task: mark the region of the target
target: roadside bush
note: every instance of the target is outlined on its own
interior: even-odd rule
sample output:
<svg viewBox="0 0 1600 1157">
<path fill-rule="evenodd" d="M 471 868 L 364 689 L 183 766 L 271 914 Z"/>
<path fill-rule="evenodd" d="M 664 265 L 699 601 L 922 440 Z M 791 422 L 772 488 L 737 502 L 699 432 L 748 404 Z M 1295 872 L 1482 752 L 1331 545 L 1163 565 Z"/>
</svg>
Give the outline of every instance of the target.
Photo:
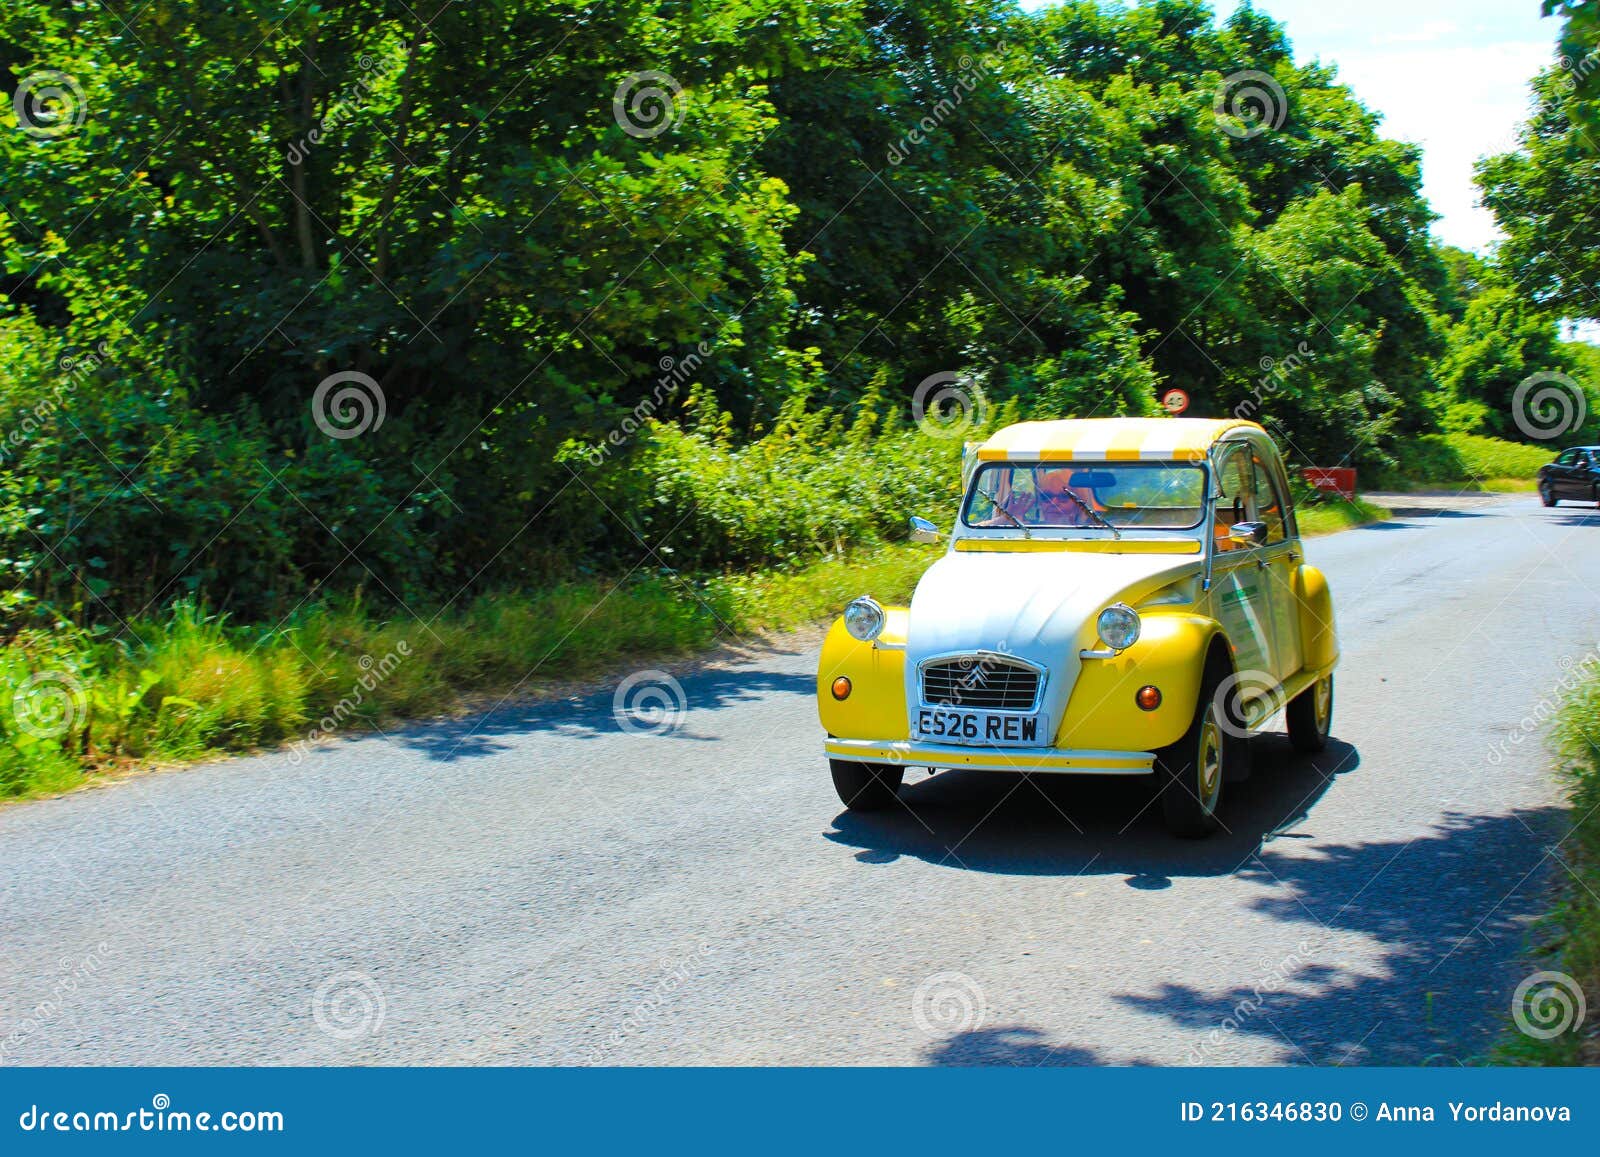
<svg viewBox="0 0 1600 1157">
<path fill-rule="evenodd" d="M 771 431 L 759 439 L 736 447 L 724 426 L 711 422 L 689 430 L 663 423 L 645 427 L 633 452 L 564 494 L 560 518 L 610 531 L 617 562 L 636 563 L 643 543 L 655 550 L 661 563 L 694 572 L 768 565 L 795 565 L 861 545 L 905 540 L 907 516 L 917 514 L 948 524 L 959 501 L 962 443 L 1017 418 L 1015 405 L 998 406 L 984 428 L 935 433 L 897 419 L 879 417 L 880 398 L 868 397 L 849 420 L 833 412 L 806 412 L 799 401 L 787 408 Z M 605 549 L 595 540 L 590 550 Z"/>
<path fill-rule="evenodd" d="M 1559 954 L 1559 962 L 1552 966 L 1574 978 L 1584 991 L 1590 1019 L 1575 1032 L 1566 1032 L 1548 1039 L 1537 1039 L 1520 1032 L 1509 1034 L 1497 1059 L 1512 1063 L 1540 1065 L 1600 1064 L 1600 1038 L 1592 1029 L 1593 1018 L 1600 1007 L 1600 887 L 1600 679 L 1591 673 L 1569 691 L 1557 718 L 1556 741 L 1569 777 L 1569 798 L 1572 833 L 1560 843 L 1560 861 L 1567 871 L 1558 882 L 1561 896 L 1545 925 L 1555 938 L 1549 948 Z"/>
<path fill-rule="evenodd" d="M 1467 433 L 1423 435 L 1405 440 L 1396 452 L 1397 467 L 1384 473 L 1375 482 L 1380 486 L 1416 483 L 1443 485 L 1487 482 L 1495 480 L 1532 480 L 1538 469 L 1552 459 L 1559 447 L 1554 445 L 1532 445 Z"/>
</svg>

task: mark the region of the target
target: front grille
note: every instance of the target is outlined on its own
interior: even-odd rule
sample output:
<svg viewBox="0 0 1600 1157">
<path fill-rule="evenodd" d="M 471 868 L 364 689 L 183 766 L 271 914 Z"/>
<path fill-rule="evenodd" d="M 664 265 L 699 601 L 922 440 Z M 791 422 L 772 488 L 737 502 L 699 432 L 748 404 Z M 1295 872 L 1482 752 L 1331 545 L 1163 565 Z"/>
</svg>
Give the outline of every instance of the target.
<svg viewBox="0 0 1600 1157">
<path fill-rule="evenodd" d="M 931 706 L 949 706 L 973 709 L 1031 711 L 1035 708 L 1039 690 L 1039 673 L 1034 669 L 997 656 L 975 655 L 930 663 L 922 669 L 923 702 Z"/>
</svg>

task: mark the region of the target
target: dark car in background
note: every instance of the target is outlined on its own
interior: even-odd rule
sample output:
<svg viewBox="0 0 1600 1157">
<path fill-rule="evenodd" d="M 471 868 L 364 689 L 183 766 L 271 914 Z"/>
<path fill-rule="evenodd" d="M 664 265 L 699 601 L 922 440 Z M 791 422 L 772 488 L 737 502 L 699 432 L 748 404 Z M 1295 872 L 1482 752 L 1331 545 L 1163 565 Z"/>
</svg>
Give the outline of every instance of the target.
<svg viewBox="0 0 1600 1157">
<path fill-rule="evenodd" d="M 1537 475 L 1539 494 L 1544 505 L 1550 508 L 1564 499 L 1600 503 L 1600 445 L 1567 448 L 1550 463 L 1540 468 Z"/>
</svg>

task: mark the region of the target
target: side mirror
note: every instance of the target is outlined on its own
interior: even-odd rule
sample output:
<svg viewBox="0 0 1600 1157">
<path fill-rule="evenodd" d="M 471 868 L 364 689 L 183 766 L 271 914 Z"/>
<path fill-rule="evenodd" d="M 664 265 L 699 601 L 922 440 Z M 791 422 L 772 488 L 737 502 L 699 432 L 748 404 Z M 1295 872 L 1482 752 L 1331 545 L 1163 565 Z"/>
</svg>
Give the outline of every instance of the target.
<svg viewBox="0 0 1600 1157">
<path fill-rule="evenodd" d="M 909 519 L 911 542 L 936 544 L 942 541 L 943 536 L 934 523 L 921 517 L 913 516 Z"/>
<path fill-rule="evenodd" d="M 1234 546 L 1249 547 L 1266 544 L 1269 534 L 1268 525 L 1264 522 L 1238 522 L 1229 527 L 1229 540 Z"/>
</svg>

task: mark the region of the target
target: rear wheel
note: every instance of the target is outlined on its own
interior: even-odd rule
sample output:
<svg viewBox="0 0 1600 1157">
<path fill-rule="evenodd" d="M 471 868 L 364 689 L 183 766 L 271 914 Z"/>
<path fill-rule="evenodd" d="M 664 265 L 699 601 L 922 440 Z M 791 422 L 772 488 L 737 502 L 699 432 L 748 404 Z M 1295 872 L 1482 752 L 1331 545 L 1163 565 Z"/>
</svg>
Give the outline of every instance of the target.
<svg viewBox="0 0 1600 1157">
<path fill-rule="evenodd" d="M 1548 481 L 1541 481 L 1538 488 L 1542 504 L 1546 507 L 1552 507 L 1557 505 L 1559 501 L 1554 495 L 1553 489 Z"/>
<path fill-rule="evenodd" d="M 1329 737 L 1333 704 L 1333 675 L 1318 680 L 1289 703 L 1286 713 L 1288 734 L 1291 744 L 1297 751 L 1308 754 L 1324 750 Z"/>
<path fill-rule="evenodd" d="M 891 806 L 896 800 L 905 771 L 904 766 L 873 764 L 830 759 L 830 768 L 835 789 L 842 803 L 851 811 L 879 811 Z"/>
<path fill-rule="evenodd" d="M 1156 772 L 1161 778 L 1161 804 L 1166 827 L 1175 835 L 1187 838 L 1199 838 L 1210 834 L 1220 826 L 1217 816 L 1225 778 L 1230 772 L 1230 755 L 1237 752 L 1244 740 L 1229 736 L 1224 727 L 1226 705 L 1220 703 L 1222 681 L 1212 678 L 1203 687 L 1193 720 L 1186 734 L 1175 743 L 1157 753 Z"/>
</svg>

